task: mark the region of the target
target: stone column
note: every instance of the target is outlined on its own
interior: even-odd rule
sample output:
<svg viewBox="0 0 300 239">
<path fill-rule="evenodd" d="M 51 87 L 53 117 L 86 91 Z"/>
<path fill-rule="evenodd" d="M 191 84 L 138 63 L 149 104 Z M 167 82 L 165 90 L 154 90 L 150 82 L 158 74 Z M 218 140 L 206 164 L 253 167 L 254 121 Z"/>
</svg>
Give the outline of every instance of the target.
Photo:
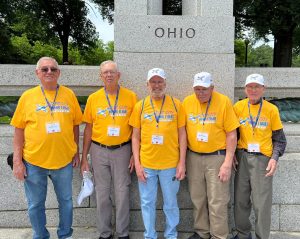
<svg viewBox="0 0 300 239">
<path fill-rule="evenodd" d="M 201 4 L 201 0 L 182 0 L 182 15 L 190 15 L 195 16 L 200 15 L 202 14 L 199 14 L 198 8 L 200 9 Z"/>
<path fill-rule="evenodd" d="M 162 15 L 163 4 L 162 0 L 148 0 L 148 15 Z"/>
<path fill-rule="evenodd" d="M 192 86 L 193 76 L 197 73 L 203 71 L 210 72 L 214 78 L 216 90 L 221 92 L 233 99 L 234 87 L 234 71 L 235 67 L 234 44 L 234 19 L 232 15 L 233 0 L 183 0 L 184 8 L 184 15 L 180 16 L 162 15 L 162 0 L 115 0 L 115 6 L 117 10 L 115 16 L 115 46 L 114 57 L 122 74 L 121 82 L 128 87 L 133 89 L 137 93 L 140 98 L 144 97 L 147 93 L 145 81 L 148 70 L 154 67 L 162 67 L 166 72 L 168 80 L 167 92 L 182 100 L 182 99 L 193 91 Z M 140 10 L 132 10 L 137 3 Z M 122 4 L 122 9 L 117 5 Z"/>
</svg>

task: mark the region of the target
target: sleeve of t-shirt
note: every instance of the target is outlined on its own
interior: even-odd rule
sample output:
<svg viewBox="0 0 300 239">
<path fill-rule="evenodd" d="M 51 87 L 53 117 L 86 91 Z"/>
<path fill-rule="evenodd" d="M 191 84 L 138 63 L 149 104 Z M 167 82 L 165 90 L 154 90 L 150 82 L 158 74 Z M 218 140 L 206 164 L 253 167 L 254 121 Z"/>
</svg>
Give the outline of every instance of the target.
<svg viewBox="0 0 300 239">
<path fill-rule="evenodd" d="M 177 105 L 178 113 L 178 128 L 184 127 L 186 124 L 185 110 L 184 110 L 183 106 L 179 100 Z"/>
<path fill-rule="evenodd" d="M 25 98 L 24 93 L 20 98 L 18 102 L 17 106 L 10 124 L 15 127 L 18 128 L 24 129 L 26 126 L 26 118 L 24 106 Z"/>
<path fill-rule="evenodd" d="M 224 128 L 226 132 L 229 132 L 239 127 L 239 123 L 236 115 L 234 111 L 233 107 L 229 98 L 227 98 L 226 101 L 226 106 L 224 114 Z"/>
<path fill-rule="evenodd" d="M 141 113 L 142 115 L 141 109 L 142 101 L 138 101 L 140 102 L 136 103 L 132 113 L 130 117 L 129 124 L 130 125 L 135 128 L 140 128 L 141 126 Z"/>
<path fill-rule="evenodd" d="M 74 93 L 71 95 L 73 95 L 74 101 L 73 100 L 74 104 L 74 111 L 75 113 L 73 123 L 75 125 L 80 125 L 82 121 L 82 112 L 80 106 L 78 102 L 78 100 Z"/>
<path fill-rule="evenodd" d="M 280 117 L 279 111 L 277 107 L 275 106 L 274 105 L 274 109 L 271 114 L 271 127 L 272 131 L 275 131 L 283 128 L 283 127 Z"/>
<path fill-rule="evenodd" d="M 90 95 L 87 100 L 84 112 L 82 119 L 82 121 L 87 123 L 91 123 L 93 122 L 92 115 L 91 102 L 92 100 Z"/>
</svg>

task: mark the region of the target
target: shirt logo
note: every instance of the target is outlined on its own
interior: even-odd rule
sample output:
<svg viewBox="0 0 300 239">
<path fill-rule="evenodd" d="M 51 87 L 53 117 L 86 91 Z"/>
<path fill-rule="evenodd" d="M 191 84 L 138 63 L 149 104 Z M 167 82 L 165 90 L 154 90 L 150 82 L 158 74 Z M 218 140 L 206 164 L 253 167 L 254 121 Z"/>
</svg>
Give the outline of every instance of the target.
<svg viewBox="0 0 300 239">
<path fill-rule="evenodd" d="M 47 105 L 44 106 L 44 105 L 37 104 L 36 107 L 36 112 L 42 111 L 46 113 L 47 113 Z"/>
<path fill-rule="evenodd" d="M 153 114 L 144 114 L 144 116 L 143 116 L 145 120 L 153 121 L 152 120 L 152 118 Z"/>
<path fill-rule="evenodd" d="M 104 109 L 98 108 L 96 113 L 97 115 L 106 116 L 106 109 Z"/>
</svg>

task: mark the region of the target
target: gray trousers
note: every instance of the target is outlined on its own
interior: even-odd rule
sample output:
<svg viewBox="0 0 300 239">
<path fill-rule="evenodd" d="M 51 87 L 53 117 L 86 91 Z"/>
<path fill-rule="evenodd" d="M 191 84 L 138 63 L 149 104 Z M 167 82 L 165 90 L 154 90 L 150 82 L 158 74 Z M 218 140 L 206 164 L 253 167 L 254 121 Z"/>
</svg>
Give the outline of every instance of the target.
<svg viewBox="0 0 300 239">
<path fill-rule="evenodd" d="M 126 236 L 128 235 L 129 227 L 129 186 L 131 182 L 130 172 L 128 168 L 131 154 L 131 144 L 128 144 L 118 149 L 110 150 L 92 143 L 91 146 L 91 156 L 95 185 L 97 208 L 97 226 L 100 236 L 105 237 L 112 235 L 112 212 L 113 206 L 111 194 L 112 190 L 114 195 L 116 210 L 116 232 L 119 237 Z"/>
<path fill-rule="evenodd" d="M 257 239 L 268 239 L 270 234 L 272 198 L 272 183 L 273 177 L 266 177 L 265 174 L 267 173 L 266 169 L 270 158 L 263 155 L 257 155 L 249 154 L 242 150 L 237 150 L 238 168 L 235 176 L 234 191 L 234 213 L 236 229 L 238 233 L 238 237 L 241 239 L 247 239 L 252 227 L 249 218 L 251 212 L 252 204 L 254 209 L 255 219 L 255 233 Z"/>
</svg>

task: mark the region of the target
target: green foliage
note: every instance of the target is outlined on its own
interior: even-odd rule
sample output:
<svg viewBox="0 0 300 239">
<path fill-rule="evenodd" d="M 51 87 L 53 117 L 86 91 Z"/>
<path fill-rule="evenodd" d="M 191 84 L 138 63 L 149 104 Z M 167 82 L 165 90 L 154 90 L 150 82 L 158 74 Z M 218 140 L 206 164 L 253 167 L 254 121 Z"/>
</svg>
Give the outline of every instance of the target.
<svg viewBox="0 0 300 239">
<path fill-rule="evenodd" d="M 274 35 L 275 40 L 274 51 L 274 66 L 291 66 L 292 49 L 296 47 L 293 43 L 292 39 L 295 33 L 295 29 L 300 26 L 300 1 L 290 0 L 258 0 L 254 1 L 242 0 L 234 0 L 234 14 L 236 21 L 236 31 L 239 35 L 242 30 L 246 30 L 250 28 L 254 29 L 259 37 L 265 38 L 270 34 Z"/>
<path fill-rule="evenodd" d="M 3 116 L 1 117 L 0 118 L 0 124 L 9 124 L 11 120 L 12 119 L 8 116 Z"/>
<path fill-rule="evenodd" d="M 268 45 L 264 44 L 256 48 L 251 48 L 249 49 L 248 58 L 248 66 L 257 67 L 261 67 L 272 66 L 273 58 L 273 48 Z"/>
<path fill-rule="evenodd" d="M 244 40 L 240 39 L 238 39 L 234 41 L 234 45 L 235 61 L 235 66 L 237 67 L 241 67 L 245 65 L 245 44 Z"/>
</svg>

